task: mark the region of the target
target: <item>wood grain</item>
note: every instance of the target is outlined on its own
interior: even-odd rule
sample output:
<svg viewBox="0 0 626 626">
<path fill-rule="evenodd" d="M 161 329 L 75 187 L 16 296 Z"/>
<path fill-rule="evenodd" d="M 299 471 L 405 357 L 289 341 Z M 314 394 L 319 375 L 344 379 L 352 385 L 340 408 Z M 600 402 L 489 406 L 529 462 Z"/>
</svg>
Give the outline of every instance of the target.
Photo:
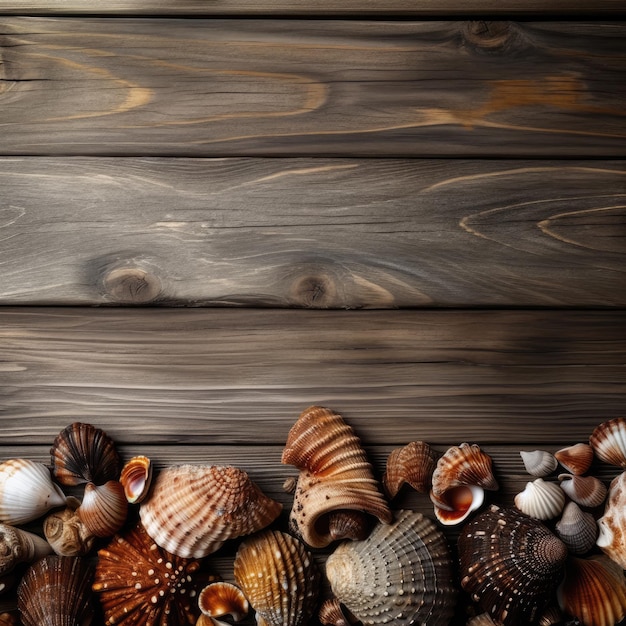
<svg viewBox="0 0 626 626">
<path fill-rule="evenodd" d="M 620 22 L 573 22 L 387 21 L 381 22 L 331 21 L 273 20 L 197 20 L 4 18 L 0 32 L 0 92 L 1 154 L 11 155 L 323 156 L 567 156 L 617 157 L 626 155 L 624 124 L 626 23 Z"/>
<path fill-rule="evenodd" d="M 626 167 L 623 161 L 573 161 L 330 159 L 213 159 L 1 158 L 0 179 L 3 200 L 0 206 L 0 304 L 55 305 L 129 304 L 341 308 L 544 306 L 626 307 Z"/>
</svg>

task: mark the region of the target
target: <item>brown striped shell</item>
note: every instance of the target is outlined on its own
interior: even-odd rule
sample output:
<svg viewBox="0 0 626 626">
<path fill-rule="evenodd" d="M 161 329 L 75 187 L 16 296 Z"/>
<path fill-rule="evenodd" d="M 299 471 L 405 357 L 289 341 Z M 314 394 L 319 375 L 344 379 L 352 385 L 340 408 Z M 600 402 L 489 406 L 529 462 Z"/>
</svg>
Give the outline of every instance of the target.
<svg viewBox="0 0 626 626">
<path fill-rule="evenodd" d="M 566 545 L 538 520 L 527 516 L 513 508 L 502 508 L 492 505 L 463 527 L 458 539 L 461 585 L 478 605 L 479 609 L 491 615 L 495 621 L 507 626 L 536 623 L 539 618 L 552 599 L 556 586 L 560 580 L 568 553 Z"/>
<path fill-rule="evenodd" d="M 626 471 L 616 476 L 612 481 L 609 488 L 603 516 L 597 521 L 599 532 L 596 543 L 605 554 L 626 570 Z"/>
<path fill-rule="evenodd" d="M 386 470 L 382 480 L 383 486 L 388 498 L 393 499 L 398 493 L 404 484 L 407 484 L 419 493 L 429 494 L 432 482 L 432 476 L 437 460 L 436 455 L 429 445 L 422 441 L 414 441 L 403 447 L 394 449 L 390 454 L 386 463 Z"/>
<path fill-rule="evenodd" d="M 312 547 L 323 547 L 338 539 L 349 538 L 359 538 L 368 532 L 372 522 L 378 520 L 388 524 L 391 520 L 391 513 L 369 461 L 354 430 L 336 413 L 323 407 L 313 406 L 304 411 L 290 430 L 282 456 L 282 463 L 294 465 L 300 470 L 290 517 L 290 530 Z M 346 513 L 351 523 L 347 525 L 340 520 Z M 348 527 L 355 534 L 344 534 Z"/>
<path fill-rule="evenodd" d="M 255 612 L 258 626 L 304 626 L 312 616 L 319 593 L 320 573 L 311 554 L 299 540 L 289 534 L 276 530 L 265 530 L 244 540 L 237 551 L 234 563 L 234 574 L 237 585 L 241 588 Z"/>
<path fill-rule="evenodd" d="M 608 464 L 626 469 L 626 418 L 614 418 L 600 424 L 595 428 L 590 436 L 589 441 L 597 457 Z"/>
<path fill-rule="evenodd" d="M 340 544 L 326 561 L 326 574 L 333 594 L 355 617 L 366 625 L 392 623 L 397 625 L 424 624 L 431 626 L 443 626 L 448 624 L 453 614 L 457 592 L 453 580 L 451 556 L 445 537 L 432 521 L 417 512 L 404 510 L 396 512 L 395 520 L 391 525 L 378 524 L 366 540 L 360 541 L 347 541 Z"/>
<path fill-rule="evenodd" d="M 128 509 L 128 503 L 125 496 L 123 486 L 117 480 L 110 480 L 100 486 L 93 483 L 86 483 L 83 500 L 77 511 L 78 516 L 89 532 L 97 537 L 110 537 L 122 528 L 126 520 Z"/>
<path fill-rule="evenodd" d="M 278 517 L 282 508 L 281 504 L 265 495 L 243 470 L 230 466 L 182 465 L 163 469 L 154 481 L 150 496 L 140 504 L 140 518 L 147 532 L 159 546 L 172 553 L 185 558 L 201 558 L 217 550 L 227 540 L 250 534 L 267 526 Z"/>
<path fill-rule="evenodd" d="M 603 482 L 594 476 L 581 476 L 565 473 L 558 476 L 561 488 L 569 498 L 581 506 L 593 508 L 602 504 L 607 496 L 607 489 Z"/>
<path fill-rule="evenodd" d="M 556 460 L 569 472 L 576 475 L 581 475 L 588 471 L 591 466 L 594 456 L 593 448 L 589 444 L 583 443 L 579 443 L 558 450 L 555 454 Z"/>
</svg>

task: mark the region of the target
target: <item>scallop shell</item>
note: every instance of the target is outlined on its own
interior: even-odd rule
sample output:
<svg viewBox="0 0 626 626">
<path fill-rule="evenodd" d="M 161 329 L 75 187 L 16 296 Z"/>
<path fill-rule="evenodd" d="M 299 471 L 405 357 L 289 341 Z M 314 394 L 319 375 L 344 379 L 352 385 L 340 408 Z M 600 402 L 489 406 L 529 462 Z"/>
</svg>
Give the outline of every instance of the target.
<svg viewBox="0 0 626 626">
<path fill-rule="evenodd" d="M 340 544 L 326 561 L 326 574 L 334 595 L 355 617 L 366 625 L 376 625 L 391 622 L 397 625 L 424 624 L 431 626 L 442 626 L 448 624 L 453 614 L 457 592 L 453 583 L 452 564 L 446 538 L 433 522 L 419 513 L 405 510 L 397 512 L 395 521 L 390 525 L 378 524 L 365 541 L 347 541 Z"/>
<path fill-rule="evenodd" d="M 76 557 L 64 557 L 56 555 L 50 555 L 36 562 L 27 570 L 18 587 L 17 593 L 18 605 L 21 620 L 24 626 L 87 626 L 92 623 L 93 615 L 92 595 L 90 589 L 94 571 L 87 560 Z"/>
<path fill-rule="evenodd" d="M 140 505 L 140 518 L 148 533 L 159 546 L 172 553 L 185 558 L 201 558 L 215 551 L 227 540 L 250 534 L 267 526 L 278 517 L 282 508 L 281 504 L 265 495 L 243 470 L 229 466 L 183 465 L 162 470 L 153 483 L 150 496 Z"/>
<path fill-rule="evenodd" d="M 478 605 L 479 609 L 490 614 L 496 622 L 509 626 L 536 622 L 550 602 L 562 574 L 568 551 L 564 543 L 539 521 L 524 514 L 513 508 L 501 508 L 493 505 L 464 526 L 458 538 L 461 584 Z"/>
<path fill-rule="evenodd" d="M 126 497 L 129 503 L 136 504 L 140 503 L 147 495 L 151 484 L 153 472 L 152 464 L 149 458 L 140 455 L 131 458 L 123 467 L 120 474 L 120 482 L 123 486 Z"/>
<path fill-rule="evenodd" d="M 605 506 L 604 514 L 598 521 L 599 534 L 596 543 L 605 554 L 626 570 L 626 472 L 623 472 L 612 480 L 609 487 L 607 500 Z"/>
<path fill-rule="evenodd" d="M 79 518 L 85 526 L 88 532 L 97 537 L 110 537 L 122 528 L 127 518 L 128 506 L 123 487 L 118 481 L 111 480 L 102 485 L 97 485 L 87 482 L 82 503 L 77 511 Z"/>
<path fill-rule="evenodd" d="M 593 431 L 589 439 L 589 442 L 598 458 L 611 465 L 617 466 L 626 469 L 626 418 L 616 418 L 604 422 L 597 426 Z"/>
<path fill-rule="evenodd" d="M 249 604 L 243 592 L 239 587 L 227 582 L 219 581 L 210 584 L 200 591 L 198 598 L 198 605 L 202 614 L 214 618 L 230 615 L 235 622 L 241 621 L 249 613 Z"/>
<path fill-rule="evenodd" d="M 585 626 L 613 626 L 626 616 L 626 580 L 621 567 L 604 555 L 595 555 L 585 559 L 573 557 L 568 560 L 564 579 L 558 590 L 558 597 L 560 606 L 565 612 L 579 620 Z"/>
<path fill-rule="evenodd" d="M 582 511 L 580 507 L 574 502 L 570 501 L 565 506 L 561 518 L 555 525 L 555 532 L 560 539 L 566 544 L 570 552 L 574 554 L 584 554 L 589 551 L 594 547 L 598 533 L 598 528 L 594 516 L 590 513 Z"/>
<path fill-rule="evenodd" d="M 30 563 L 53 552 L 52 548 L 46 541 L 36 534 L 5 524 L 0 524 L 0 576 L 4 576 L 13 570 L 19 563 Z"/>
<path fill-rule="evenodd" d="M 594 456 L 593 448 L 589 444 L 583 443 L 580 443 L 560 449 L 555 454 L 556 460 L 569 472 L 576 475 L 581 475 L 588 471 L 591 466 Z"/>
<path fill-rule="evenodd" d="M 0 463 L 0 522 L 15 525 L 23 524 L 38 518 L 45 514 L 50 509 L 65 505 L 66 497 L 60 488 L 52 482 L 50 472 L 44 464 L 24 459 L 10 459 Z"/>
<path fill-rule="evenodd" d="M 422 441 L 414 441 L 403 447 L 394 449 L 390 454 L 386 463 L 386 470 L 382 480 L 384 490 L 389 499 L 393 499 L 398 493 L 404 484 L 407 484 L 419 493 L 428 494 L 432 483 L 432 476 L 437 460 L 436 455 L 429 445 Z"/>
<path fill-rule="evenodd" d="M 311 555 L 297 538 L 277 530 L 266 530 L 245 539 L 238 548 L 234 563 L 234 575 L 236 582 L 244 593 L 255 612 L 258 626 L 299 626 L 307 624 L 312 615 L 317 602 L 319 591 L 320 573 Z"/>
<path fill-rule="evenodd" d="M 300 470 L 290 517 L 290 530 L 312 547 L 323 547 L 338 539 L 356 537 L 330 533 L 333 517 L 345 511 L 358 512 L 362 520 L 359 531 L 369 526 L 372 517 L 388 524 L 392 518 L 391 513 L 358 437 L 340 415 L 326 408 L 313 406 L 305 410 L 291 429 L 282 456 L 282 463 L 294 465 Z M 353 512 L 351 519 L 355 519 Z"/>
<path fill-rule="evenodd" d="M 359 621 L 351 615 L 352 619 L 347 615 L 338 599 L 334 597 L 325 599 L 319 608 L 318 615 L 319 621 L 326 626 L 348 626 L 353 623 Z"/>
<path fill-rule="evenodd" d="M 50 450 L 54 475 L 60 484 L 70 486 L 90 482 L 100 485 L 110 480 L 118 480 L 121 464 L 120 458 L 113 442 L 104 431 L 90 424 L 76 422 L 69 425 L 57 435 Z"/>
<path fill-rule="evenodd" d="M 51 513 L 44 519 L 43 530 L 46 539 L 56 554 L 63 556 L 84 556 L 91 550 L 95 537 L 85 526 L 78 515 L 77 510 L 81 504 L 79 500 L 70 496 L 67 500 L 67 505 L 65 509 Z"/>
<path fill-rule="evenodd" d="M 467 519 L 470 514 L 480 508 L 484 501 L 484 491 L 482 487 L 471 485 L 469 486 L 459 486 L 448 490 L 445 494 L 444 498 L 447 505 L 445 509 L 435 505 L 434 510 L 435 517 L 444 525 L 456 525 L 461 523 Z"/>
<path fill-rule="evenodd" d="M 569 496 L 569 498 L 581 506 L 593 508 L 603 503 L 607 495 L 607 488 L 599 479 L 593 476 L 578 476 L 571 474 L 560 474 L 558 477 L 561 489 Z"/>
<path fill-rule="evenodd" d="M 534 450 L 532 451 L 520 451 L 520 455 L 527 473 L 536 477 L 546 477 L 554 471 L 558 465 L 558 461 L 552 453 L 544 450 Z"/>
<path fill-rule="evenodd" d="M 565 495 L 562 489 L 557 484 L 545 481 L 541 478 L 538 478 L 533 481 L 527 482 L 524 490 L 516 495 L 514 499 L 515 505 L 522 512 L 534 518 L 541 520 L 548 520 L 556 517 L 560 514 L 564 507 L 565 501 Z"/>
</svg>

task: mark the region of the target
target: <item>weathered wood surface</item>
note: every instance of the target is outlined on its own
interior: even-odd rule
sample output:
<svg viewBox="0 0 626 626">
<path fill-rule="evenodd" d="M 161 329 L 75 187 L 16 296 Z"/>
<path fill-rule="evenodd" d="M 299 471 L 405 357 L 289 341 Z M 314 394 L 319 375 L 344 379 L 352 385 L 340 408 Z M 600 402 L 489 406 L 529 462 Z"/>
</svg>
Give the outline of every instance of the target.
<svg viewBox="0 0 626 626">
<path fill-rule="evenodd" d="M 70 421 L 104 422 L 118 442 L 268 444 L 284 443 L 288 425 L 309 405 L 322 404 L 344 413 L 368 445 L 395 444 L 421 438 L 435 444 L 471 439 L 487 444 L 561 442 L 565 431 L 570 438 L 585 439 L 594 424 L 622 413 L 626 394 L 626 316 L 625 312 L 552 311 L 430 311 L 332 312 L 229 309 L 36 309 L 16 307 L 0 309 L 0 414 L 3 443 L 45 443 Z"/>
<path fill-rule="evenodd" d="M 614 157 L 626 155 L 625 110 L 626 22 L 491 22 L 488 28 L 481 21 L 323 21 L 271 20 L 46 19 L 6 17 L 0 25 L 0 125 L 0 155 L 53 155 L 299 156 L 307 155 L 372 156 L 575 156 Z"/>
<path fill-rule="evenodd" d="M 302 159 L 219 159 L 6 158 L 0 160 L 1 203 L 0 208 L 0 304 L 127 304 L 347 308 L 375 308 L 453 306 L 626 306 L 626 168 L 623 161 L 533 161 Z"/>
</svg>

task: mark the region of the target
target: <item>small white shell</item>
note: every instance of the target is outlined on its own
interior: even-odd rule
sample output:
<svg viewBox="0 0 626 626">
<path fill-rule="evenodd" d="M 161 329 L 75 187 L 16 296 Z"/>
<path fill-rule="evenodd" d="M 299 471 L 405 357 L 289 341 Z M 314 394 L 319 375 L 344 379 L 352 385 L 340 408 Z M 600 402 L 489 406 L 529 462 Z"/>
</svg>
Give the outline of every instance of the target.
<svg viewBox="0 0 626 626">
<path fill-rule="evenodd" d="M 528 482 L 524 490 L 515 496 L 515 505 L 519 510 L 533 518 L 540 520 L 548 520 L 557 517 L 563 509 L 565 502 L 565 495 L 558 485 L 554 483 L 545 481 L 541 478 L 538 478 L 533 481 Z"/>
<path fill-rule="evenodd" d="M 558 464 L 557 460 L 552 453 L 542 450 L 535 450 L 531 451 L 520 451 L 520 455 L 524 464 L 526 471 L 531 475 L 537 477 L 545 477 L 552 473 L 556 468 Z"/>
</svg>

